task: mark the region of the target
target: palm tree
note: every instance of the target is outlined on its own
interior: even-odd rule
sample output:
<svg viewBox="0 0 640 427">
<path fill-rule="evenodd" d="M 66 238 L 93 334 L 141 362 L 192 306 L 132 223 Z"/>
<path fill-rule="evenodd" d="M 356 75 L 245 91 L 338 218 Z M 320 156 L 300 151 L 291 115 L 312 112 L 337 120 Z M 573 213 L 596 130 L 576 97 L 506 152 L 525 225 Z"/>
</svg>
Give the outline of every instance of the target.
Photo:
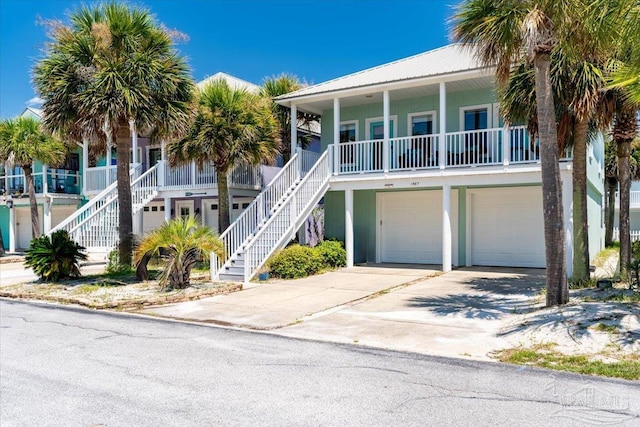
<svg viewBox="0 0 640 427">
<path fill-rule="evenodd" d="M 291 109 L 273 102 L 272 101 L 271 107 L 278 124 L 278 129 L 280 144 L 280 151 L 285 164 L 290 158 L 292 146 L 291 135 Z M 287 74 L 282 74 L 278 76 L 266 78 L 260 92 L 262 96 L 272 99 L 277 97 L 300 89 L 305 86 L 295 75 Z M 320 116 L 309 113 L 297 111 L 297 124 L 308 128 L 310 124 L 319 121 Z M 302 138 L 301 140 L 303 148 L 309 143 L 308 139 Z"/>
<path fill-rule="evenodd" d="M 201 169 L 205 162 L 212 162 L 216 169 L 219 195 L 219 230 L 221 234 L 230 225 L 229 212 L 229 196 L 227 174 L 238 164 L 256 165 L 273 160 L 277 154 L 277 126 L 268 99 L 251 93 L 244 89 L 235 89 L 230 87 L 225 80 L 221 78 L 210 83 L 201 89 L 198 100 L 198 110 L 192 126 L 186 137 L 168 144 L 167 149 L 170 162 L 173 165 L 195 161 Z"/>
<path fill-rule="evenodd" d="M 47 45 L 46 56 L 34 67 L 34 82 L 39 95 L 44 98 L 44 123 L 48 128 L 74 139 L 110 145 L 116 139 L 119 216 L 119 258 L 123 264 L 131 264 L 133 230 L 129 164 L 130 143 L 128 138 L 116 136 L 126 134 L 132 120 L 135 132 L 143 131 L 153 136 L 177 137 L 187 130 L 190 116 L 189 108 L 194 86 L 184 59 L 179 56 L 173 46 L 173 33 L 158 24 L 148 10 L 117 3 L 108 3 L 93 7 L 84 6 L 71 14 L 69 26 L 57 22 L 50 34 L 51 42 Z"/>
<path fill-rule="evenodd" d="M 67 150 L 65 144 L 44 132 L 39 121 L 29 117 L 20 117 L 16 119 L 5 119 L 0 122 L 0 162 L 19 165 L 24 170 L 25 184 L 29 195 L 32 230 L 32 238 L 38 238 L 41 234 L 35 187 L 33 177 L 33 162 L 37 160 L 48 165 L 57 166 L 64 161 Z M 47 178 L 43 176 L 43 180 Z"/>
<path fill-rule="evenodd" d="M 214 230 L 209 227 L 201 225 L 199 220 L 194 217 L 183 218 L 178 217 L 169 222 L 166 222 L 159 228 L 146 235 L 137 247 L 134 254 L 134 263 L 139 265 L 146 256 L 153 258 L 160 258 L 165 266 L 159 280 L 162 290 L 171 289 L 184 289 L 190 285 L 190 274 L 193 267 L 199 259 L 207 259 L 212 252 L 221 258 L 225 257 L 224 245 L 217 236 Z"/>
</svg>

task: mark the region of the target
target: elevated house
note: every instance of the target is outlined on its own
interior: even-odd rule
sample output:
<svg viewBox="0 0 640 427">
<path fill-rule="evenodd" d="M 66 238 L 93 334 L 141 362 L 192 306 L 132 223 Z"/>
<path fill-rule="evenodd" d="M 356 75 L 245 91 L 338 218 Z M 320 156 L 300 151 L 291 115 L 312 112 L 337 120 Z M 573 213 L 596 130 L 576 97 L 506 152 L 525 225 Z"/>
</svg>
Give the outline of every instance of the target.
<svg viewBox="0 0 640 427">
<path fill-rule="evenodd" d="M 118 209 L 116 179 L 116 159 L 115 146 L 97 158 L 90 158 L 88 142 L 71 154 L 64 169 L 52 169 L 35 162 L 34 169 L 39 202 L 42 206 L 43 232 L 47 233 L 61 228 L 65 229 L 97 259 L 103 259 L 118 243 Z M 194 162 L 183 166 L 171 167 L 167 162 L 165 149 L 166 141 L 154 141 L 139 132 L 131 122 L 131 128 L 124 130 L 117 138 L 130 138 L 128 130 L 132 130 L 134 136 L 131 140 L 131 183 L 134 217 L 134 234 L 142 235 L 158 227 L 166 220 L 179 216 L 199 216 L 205 224 L 218 229 L 218 198 L 217 175 L 214 166 L 207 163 L 201 171 Z M 6 203 L 0 203 L 0 220 L 5 248 L 11 251 L 27 248 L 31 238 L 31 227 L 28 198 L 22 197 L 24 177 L 21 169 L 0 170 L 0 181 L 12 196 L 15 220 L 12 226 Z M 230 214 L 233 222 L 246 209 L 269 181 L 278 174 L 280 167 L 238 165 L 229 175 Z M 200 87 L 212 80 L 223 78 L 233 87 L 257 91 L 259 86 L 224 73 L 218 73 L 199 83 Z M 301 132 L 308 132 L 314 144 L 319 147 L 319 129 L 301 129 Z M 41 116 L 40 110 L 28 109 L 25 113 Z M 41 176 L 44 169 L 48 184 L 44 186 Z"/>
<path fill-rule="evenodd" d="M 325 206 L 325 235 L 345 241 L 348 267 L 358 263 L 413 263 L 441 265 L 444 272 L 455 266 L 545 267 L 545 252 L 539 143 L 529 135 L 524 126 L 506 126 L 501 119 L 493 69 L 484 67 L 469 52 L 456 44 L 440 48 L 305 88 L 278 98 L 277 102 L 290 108 L 322 115 L 322 154 L 314 164 L 302 166 L 300 175 L 279 184 L 289 189 L 268 196 L 278 200 L 276 209 L 256 209 L 252 221 L 242 220 L 231 227 L 251 230 L 248 234 L 234 237 L 241 244 L 228 244 L 230 259 L 212 264 L 213 276 L 240 275 L 247 281 L 276 249 L 285 245 L 312 207 L 323 197 Z M 602 246 L 603 140 L 597 137 L 590 143 L 588 151 L 588 213 L 590 254 L 596 254 Z M 568 270 L 572 269 L 572 165 L 571 152 L 560 159 Z M 292 141 L 298 130 L 292 128 Z"/>
</svg>

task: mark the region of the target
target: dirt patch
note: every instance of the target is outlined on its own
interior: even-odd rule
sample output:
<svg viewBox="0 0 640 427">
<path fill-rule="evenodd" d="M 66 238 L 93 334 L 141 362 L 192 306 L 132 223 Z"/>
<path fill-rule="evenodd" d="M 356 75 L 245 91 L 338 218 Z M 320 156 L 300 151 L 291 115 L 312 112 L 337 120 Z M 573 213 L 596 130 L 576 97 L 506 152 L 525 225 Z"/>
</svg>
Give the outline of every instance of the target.
<svg viewBox="0 0 640 427">
<path fill-rule="evenodd" d="M 192 277 L 191 286 L 186 289 L 163 292 L 159 290 L 159 286 L 156 281 L 136 282 L 101 277 L 83 278 L 55 284 L 33 282 L 7 286 L 0 289 L 0 297 L 47 301 L 65 304 L 74 304 L 95 309 L 137 310 L 144 307 L 195 300 L 210 296 L 238 291 L 242 289 L 242 283 L 212 282 L 205 280 L 206 275 Z"/>
<path fill-rule="evenodd" d="M 0 264 L 19 263 L 25 262 L 24 261 L 24 256 L 22 255 L 5 255 L 0 257 Z"/>
</svg>

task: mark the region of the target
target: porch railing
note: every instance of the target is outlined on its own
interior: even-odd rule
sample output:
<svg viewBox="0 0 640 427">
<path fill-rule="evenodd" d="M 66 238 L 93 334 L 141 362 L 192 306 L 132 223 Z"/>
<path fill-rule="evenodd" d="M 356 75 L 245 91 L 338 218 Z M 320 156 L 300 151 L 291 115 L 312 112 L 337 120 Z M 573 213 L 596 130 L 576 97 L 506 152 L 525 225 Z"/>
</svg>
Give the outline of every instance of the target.
<svg viewBox="0 0 640 427">
<path fill-rule="evenodd" d="M 80 194 L 81 186 L 81 178 L 78 172 L 69 170 L 59 171 L 48 169 L 46 173 L 46 187 L 43 178 L 43 172 L 32 173 L 32 177 L 34 184 L 36 194 L 50 193 L 73 194 Z M 0 194 L 4 193 L 16 195 L 17 194 L 27 194 L 28 190 L 25 179 L 24 173 L 16 173 L 8 175 L 0 175 Z"/>
<path fill-rule="evenodd" d="M 101 191 L 117 180 L 117 165 L 113 165 L 109 166 L 106 166 L 87 168 L 85 176 L 86 184 L 86 192 L 92 192 Z"/>
<path fill-rule="evenodd" d="M 640 208 L 640 191 L 630 191 L 630 203 L 629 203 L 631 208 Z M 620 206 L 619 192 L 616 192 L 616 195 L 615 206 L 618 207 Z"/>
<path fill-rule="evenodd" d="M 386 144 L 384 140 L 356 141 L 330 145 L 333 174 L 360 174 L 364 173 L 439 168 L 463 167 L 493 165 L 503 165 L 540 162 L 539 140 L 532 140 L 525 126 L 509 127 L 446 133 L 443 142 L 438 134 L 390 138 Z M 568 151 L 560 160 L 570 159 L 572 154 Z"/>
</svg>

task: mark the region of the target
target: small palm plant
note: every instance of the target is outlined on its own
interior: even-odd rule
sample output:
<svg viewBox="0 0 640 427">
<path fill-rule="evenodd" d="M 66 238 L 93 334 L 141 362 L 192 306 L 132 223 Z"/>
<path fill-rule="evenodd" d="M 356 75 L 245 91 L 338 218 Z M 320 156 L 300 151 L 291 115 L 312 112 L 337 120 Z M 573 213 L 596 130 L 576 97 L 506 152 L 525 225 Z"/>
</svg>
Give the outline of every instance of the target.
<svg viewBox="0 0 640 427">
<path fill-rule="evenodd" d="M 207 259 L 211 252 L 223 259 L 225 255 L 224 246 L 213 229 L 207 226 L 201 225 L 198 219 L 194 217 L 181 218 L 180 216 L 166 223 L 143 238 L 134 253 L 134 261 L 136 265 L 140 264 L 145 255 L 162 260 L 165 266 L 159 278 L 159 282 L 162 290 L 183 289 L 189 286 L 191 269 L 199 259 Z"/>
<path fill-rule="evenodd" d="M 36 238 L 31 241 L 30 246 L 25 252 L 25 265 L 32 268 L 37 275 L 44 281 L 49 281 L 56 282 L 62 279 L 80 276 L 79 260 L 87 260 L 87 255 L 81 251 L 86 249 L 71 239 L 66 230 L 59 230 L 48 236 L 43 236 Z"/>
</svg>

